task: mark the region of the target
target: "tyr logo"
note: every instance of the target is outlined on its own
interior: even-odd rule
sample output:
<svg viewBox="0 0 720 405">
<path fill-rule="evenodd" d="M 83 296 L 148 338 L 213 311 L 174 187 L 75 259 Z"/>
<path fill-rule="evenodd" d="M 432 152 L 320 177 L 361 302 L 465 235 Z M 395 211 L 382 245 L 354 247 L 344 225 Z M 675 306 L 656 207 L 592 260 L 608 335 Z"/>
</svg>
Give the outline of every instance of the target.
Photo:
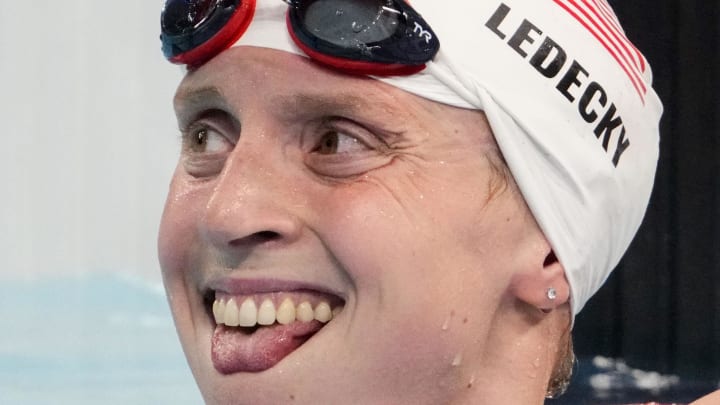
<svg viewBox="0 0 720 405">
<path fill-rule="evenodd" d="M 424 38 L 427 44 L 428 43 L 429 44 L 432 39 L 432 34 L 428 31 L 423 29 L 423 28 L 418 22 L 414 22 L 415 25 L 413 30 L 415 34 L 419 36 Z"/>
</svg>

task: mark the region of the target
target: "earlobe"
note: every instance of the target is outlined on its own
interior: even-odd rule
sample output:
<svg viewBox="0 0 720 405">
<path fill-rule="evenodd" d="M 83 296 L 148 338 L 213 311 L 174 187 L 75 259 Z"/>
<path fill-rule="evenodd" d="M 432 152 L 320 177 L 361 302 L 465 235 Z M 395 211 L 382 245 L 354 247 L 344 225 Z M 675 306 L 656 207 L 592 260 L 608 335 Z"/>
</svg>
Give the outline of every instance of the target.
<svg viewBox="0 0 720 405">
<path fill-rule="evenodd" d="M 542 262 L 538 259 L 538 264 L 530 268 L 515 274 L 511 280 L 510 291 L 516 298 L 546 313 L 551 311 L 558 307 L 568 303 L 570 295 L 569 285 L 565 275 L 564 269 L 556 257 L 553 251 L 549 251 Z"/>
</svg>

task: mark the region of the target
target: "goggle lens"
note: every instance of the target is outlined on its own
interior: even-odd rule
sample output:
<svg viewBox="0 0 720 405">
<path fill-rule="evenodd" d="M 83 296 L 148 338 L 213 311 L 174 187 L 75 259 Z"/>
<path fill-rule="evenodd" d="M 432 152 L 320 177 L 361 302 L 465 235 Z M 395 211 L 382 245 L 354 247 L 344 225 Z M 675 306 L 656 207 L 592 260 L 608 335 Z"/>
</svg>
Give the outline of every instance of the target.
<svg viewBox="0 0 720 405">
<path fill-rule="evenodd" d="M 242 34 L 247 27 L 254 11 L 255 0 L 167 0 L 161 16 L 161 37 L 163 53 L 170 62 L 191 65 L 199 65 L 221 51 L 228 46 Z"/>
<path fill-rule="evenodd" d="M 404 0 L 282 0 L 290 4 L 288 15 L 288 28 L 294 41 L 310 58 L 344 71 L 367 74 L 411 74 L 420 70 L 432 59 L 439 49 L 439 42 L 430 28 L 421 17 Z M 234 43 L 244 32 L 251 20 L 255 10 L 255 0 L 166 0 L 161 19 L 163 52 L 169 61 L 195 66 L 203 63 Z"/>
<path fill-rule="evenodd" d="M 180 35 L 187 34 L 198 28 L 215 10 L 219 4 L 217 0 L 183 0 L 179 1 L 167 1 L 161 19 L 161 25 L 162 31 L 168 35 Z"/>
<path fill-rule="evenodd" d="M 318 38 L 342 47 L 350 47 L 382 41 L 392 36 L 398 30 L 398 20 L 400 12 L 389 6 L 387 2 L 376 0 L 317 0 L 313 1 L 305 1 L 301 10 L 301 17 L 304 27 Z"/>
</svg>

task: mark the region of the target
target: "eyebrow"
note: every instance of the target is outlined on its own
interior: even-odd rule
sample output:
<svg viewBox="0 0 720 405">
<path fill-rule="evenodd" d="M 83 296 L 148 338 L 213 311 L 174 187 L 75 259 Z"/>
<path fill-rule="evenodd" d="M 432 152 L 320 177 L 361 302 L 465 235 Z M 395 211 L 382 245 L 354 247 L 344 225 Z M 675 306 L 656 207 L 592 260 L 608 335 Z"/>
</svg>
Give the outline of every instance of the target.
<svg viewBox="0 0 720 405">
<path fill-rule="evenodd" d="M 300 112 L 307 114 L 332 113 L 334 114 L 363 115 L 374 114 L 382 112 L 398 114 L 402 115 L 400 110 L 397 107 L 376 98 L 362 97 L 352 93 L 342 93 L 322 94 L 294 94 L 286 96 L 278 96 L 270 101 L 275 105 L 279 107 L 279 111 L 288 113 L 281 116 L 295 116 Z"/>
<path fill-rule="evenodd" d="M 350 118 L 363 118 L 373 120 L 384 127 L 390 126 L 385 117 L 392 117 L 392 122 L 402 123 L 407 117 L 402 108 L 369 94 L 365 96 L 358 96 L 355 92 L 345 91 L 326 93 L 315 92 L 309 93 L 279 94 L 270 99 L 270 104 L 274 106 L 276 117 L 282 120 L 291 121 L 303 116 L 332 115 L 346 115 Z M 180 89 L 173 100 L 178 123 L 181 129 L 187 126 L 200 114 L 210 109 L 216 109 L 230 112 L 234 110 L 220 89 L 214 86 Z M 394 131 L 388 128 L 387 132 L 391 134 L 401 134 L 401 130 Z"/>
<path fill-rule="evenodd" d="M 174 106 L 179 126 L 182 128 L 186 126 L 199 114 L 210 109 L 218 109 L 230 111 L 230 106 L 226 99 L 217 87 L 212 86 L 193 89 L 180 89 L 174 98 Z"/>
</svg>

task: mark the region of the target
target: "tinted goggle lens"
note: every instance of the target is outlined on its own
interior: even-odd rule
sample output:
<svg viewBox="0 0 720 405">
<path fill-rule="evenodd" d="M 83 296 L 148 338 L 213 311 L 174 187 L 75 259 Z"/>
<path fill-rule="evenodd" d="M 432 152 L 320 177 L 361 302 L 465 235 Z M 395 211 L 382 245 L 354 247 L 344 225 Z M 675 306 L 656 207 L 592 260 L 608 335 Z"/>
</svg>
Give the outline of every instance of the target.
<svg viewBox="0 0 720 405">
<path fill-rule="evenodd" d="M 207 20 L 210 15 L 214 12 L 217 6 L 217 1 L 213 0 L 184 0 L 180 1 L 168 1 L 162 14 L 161 25 L 163 33 L 170 35 L 180 35 L 187 34 L 199 27 L 201 23 Z"/>
<path fill-rule="evenodd" d="M 312 58 L 340 69 L 374 74 L 391 73 L 412 73 L 408 70 L 397 70 L 396 66 L 411 66 L 417 71 L 436 54 L 439 48 L 439 43 L 433 32 L 420 16 L 402 0 L 283 0 L 290 4 L 288 19 L 290 33 L 297 45 Z M 163 50 L 167 58 L 174 62 L 192 65 L 201 63 L 228 47 L 243 33 L 254 11 L 255 0 L 167 0 L 161 18 Z"/>
<path fill-rule="evenodd" d="M 386 2 L 374 0 L 317 0 L 313 1 L 304 1 L 300 10 L 303 27 L 318 38 L 339 46 L 348 47 L 378 42 L 390 37 L 398 30 L 398 11 L 388 6 Z"/>
<path fill-rule="evenodd" d="M 161 38 L 163 52 L 166 58 L 174 62 L 191 64 L 203 61 L 186 60 L 182 56 L 193 51 L 207 43 L 218 34 L 222 32 L 240 8 L 244 0 L 167 0 L 161 15 Z"/>
</svg>

